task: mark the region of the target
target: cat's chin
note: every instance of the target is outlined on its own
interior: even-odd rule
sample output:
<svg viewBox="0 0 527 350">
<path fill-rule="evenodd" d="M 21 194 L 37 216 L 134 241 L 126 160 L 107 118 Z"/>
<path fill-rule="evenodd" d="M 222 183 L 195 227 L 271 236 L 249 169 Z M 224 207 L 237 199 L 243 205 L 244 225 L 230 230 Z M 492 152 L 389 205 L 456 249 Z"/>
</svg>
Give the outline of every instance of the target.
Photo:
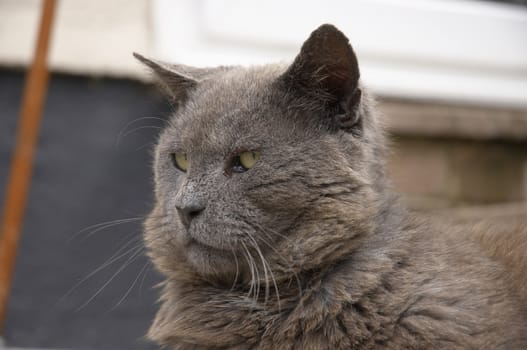
<svg viewBox="0 0 527 350">
<path fill-rule="evenodd" d="M 186 255 L 189 262 L 201 275 L 230 280 L 238 273 L 239 266 L 237 266 L 236 259 L 231 251 L 227 251 L 211 247 L 203 244 L 192 239 L 186 246 Z"/>
</svg>

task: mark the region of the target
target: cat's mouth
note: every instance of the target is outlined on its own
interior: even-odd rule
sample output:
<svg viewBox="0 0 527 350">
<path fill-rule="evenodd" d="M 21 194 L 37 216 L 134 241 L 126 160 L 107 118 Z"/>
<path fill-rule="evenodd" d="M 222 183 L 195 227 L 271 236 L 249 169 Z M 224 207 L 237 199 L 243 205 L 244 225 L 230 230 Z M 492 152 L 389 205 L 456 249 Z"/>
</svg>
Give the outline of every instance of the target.
<svg viewBox="0 0 527 350">
<path fill-rule="evenodd" d="M 187 246 L 196 245 L 205 249 L 211 250 L 211 252 L 232 252 L 233 248 L 226 239 L 219 239 L 221 235 L 220 232 L 210 232 L 210 230 L 202 225 L 194 225 L 194 222 L 186 232 L 187 238 Z"/>
<path fill-rule="evenodd" d="M 199 274 L 206 276 L 215 276 L 216 281 L 224 280 L 232 284 L 232 282 L 241 271 L 233 252 L 233 251 L 221 249 L 202 242 L 191 237 L 186 247 L 186 257 Z"/>
<path fill-rule="evenodd" d="M 189 248 L 193 246 L 202 249 L 206 251 L 210 251 L 212 253 L 221 253 L 225 252 L 225 250 L 217 247 L 208 243 L 205 243 L 191 236 L 189 242 L 188 240 L 187 247 L 189 247 Z"/>
</svg>

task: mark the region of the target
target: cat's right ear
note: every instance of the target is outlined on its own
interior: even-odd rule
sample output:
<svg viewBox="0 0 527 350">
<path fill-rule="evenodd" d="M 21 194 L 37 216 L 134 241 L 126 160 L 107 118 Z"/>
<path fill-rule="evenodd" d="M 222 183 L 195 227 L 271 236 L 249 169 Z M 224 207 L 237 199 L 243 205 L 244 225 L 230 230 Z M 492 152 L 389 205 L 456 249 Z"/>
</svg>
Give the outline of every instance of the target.
<svg viewBox="0 0 527 350">
<path fill-rule="evenodd" d="M 296 57 L 294 61 L 281 78 L 289 90 L 296 91 L 302 95 L 308 97 L 313 101 L 318 101 L 320 105 L 330 109 L 335 125 L 346 131 L 359 131 L 361 126 L 359 107 L 361 96 L 359 84 L 360 73 L 357 58 L 346 36 L 334 26 L 329 24 L 324 24 L 315 30 L 303 44 L 300 52 Z"/>
<path fill-rule="evenodd" d="M 134 52 L 133 56 L 152 70 L 158 82 L 162 89 L 168 96 L 172 103 L 179 105 L 185 102 L 189 94 L 198 84 L 198 78 L 192 77 L 192 68 L 184 66 L 173 65 L 165 62 L 148 58 Z"/>
</svg>

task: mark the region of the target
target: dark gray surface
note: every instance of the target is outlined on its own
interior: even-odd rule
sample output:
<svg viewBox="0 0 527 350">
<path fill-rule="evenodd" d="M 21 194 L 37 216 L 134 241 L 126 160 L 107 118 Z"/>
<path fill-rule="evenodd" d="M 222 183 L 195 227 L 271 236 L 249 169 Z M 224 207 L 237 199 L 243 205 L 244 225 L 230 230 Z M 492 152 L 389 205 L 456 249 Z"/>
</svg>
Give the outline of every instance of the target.
<svg viewBox="0 0 527 350">
<path fill-rule="evenodd" d="M 154 349 L 143 337 L 154 315 L 156 292 L 153 287 L 159 279 L 142 254 L 114 277 L 93 300 L 87 303 L 127 261 L 131 254 L 125 255 L 106 268 L 96 273 L 67 294 L 78 282 L 89 275 L 122 247 L 132 240 L 129 249 L 140 243 L 141 225 L 139 221 L 119 225 L 91 234 L 89 230 L 75 234 L 91 225 L 118 219 L 144 216 L 151 206 L 150 149 L 163 122 L 155 119 L 137 119 L 145 117 L 163 117 L 167 115 L 167 107 L 160 96 L 151 89 L 133 81 L 60 76 L 52 76 L 35 162 L 33 178 L 8 310 L 5 332 L 6 345 L 17 347 L 39 347 L 81 349 Z M 3 205 L 8 167 L 12 152 L 24 75 L 19 72 L 0 71 L 0 197 Z"/>
</svg>

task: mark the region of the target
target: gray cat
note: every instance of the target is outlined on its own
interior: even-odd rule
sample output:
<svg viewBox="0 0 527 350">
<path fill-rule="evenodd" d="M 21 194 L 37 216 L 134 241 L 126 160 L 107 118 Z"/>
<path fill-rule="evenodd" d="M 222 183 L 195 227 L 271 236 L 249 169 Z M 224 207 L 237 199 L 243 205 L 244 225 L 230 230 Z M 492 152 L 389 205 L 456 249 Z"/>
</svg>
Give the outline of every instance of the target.
<svg viewBox="0 0 527 350">
<path fill-rule="evenodd" d="M 136 54 L 137 58 L 153 70 L 177 109 L 162 133 L 155 151 L 155 207 L 145 223 L 145 240 L 151 259 L 166 278 L 162 286 L 161 306 L 148 336 L 158 344 L 174 349 L 527 349 L 527 230 L 513 228 L 499 235 L 487 226 L 474 230 L 430 224 L 411 217 L 397 203 L 387 186 L 384 162 L 385 144 L 382 124 L 370 95 L 360 81 L 357 59 L 346 37 L 332 25 L 323 25 L 312 33 L 291 65 L 270 65 L 249 68 L 231 67 L 201 69 L 151 60 Z"/>
</svg>

